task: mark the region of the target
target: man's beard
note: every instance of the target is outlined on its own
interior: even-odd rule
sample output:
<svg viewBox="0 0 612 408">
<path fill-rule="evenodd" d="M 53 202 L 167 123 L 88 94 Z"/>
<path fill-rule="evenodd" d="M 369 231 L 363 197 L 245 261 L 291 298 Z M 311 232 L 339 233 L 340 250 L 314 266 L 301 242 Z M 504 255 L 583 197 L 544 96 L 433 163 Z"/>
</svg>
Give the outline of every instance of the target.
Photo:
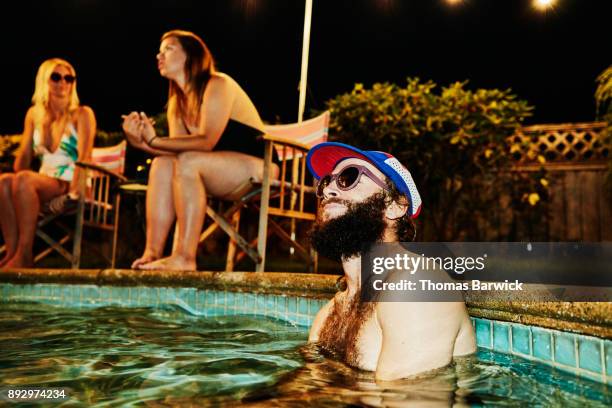
<svg viewBox="0 0 612 408">
<path fill-rule="evenodd" d="M 318 253 L 333 260 L 341 261 L 362 253 L 374 243 L 382 240 L 386 225 L 383 215 L 386 208 L 386 202 L 384 193 L 378 193 L 362 202 L 356 203 L 334 198 L 326 200 L 321 204 L 334 203 L 345 204 L 348 208 L 347 213 L 325 222 L 317 221 L 310 233 L 310 238 L 313 246 Z"/>
</svg>

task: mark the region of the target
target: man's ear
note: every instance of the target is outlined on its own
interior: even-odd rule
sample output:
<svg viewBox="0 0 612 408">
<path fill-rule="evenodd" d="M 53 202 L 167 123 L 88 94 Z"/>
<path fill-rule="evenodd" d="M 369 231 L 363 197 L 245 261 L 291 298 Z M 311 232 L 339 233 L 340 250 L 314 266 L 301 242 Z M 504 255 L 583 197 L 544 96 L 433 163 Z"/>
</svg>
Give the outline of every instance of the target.
<svg viewBox="0 0 612 408">
<path fill-rule="evenodd" d="M 409 205 L 407 198 L 403 196 L 397 200 L 393 200 L 387 207 L 385 211 L 385 215 L 387 219 L 394 220 L 398 219 L 404 216 L 408 210 Z"/>
</svg>

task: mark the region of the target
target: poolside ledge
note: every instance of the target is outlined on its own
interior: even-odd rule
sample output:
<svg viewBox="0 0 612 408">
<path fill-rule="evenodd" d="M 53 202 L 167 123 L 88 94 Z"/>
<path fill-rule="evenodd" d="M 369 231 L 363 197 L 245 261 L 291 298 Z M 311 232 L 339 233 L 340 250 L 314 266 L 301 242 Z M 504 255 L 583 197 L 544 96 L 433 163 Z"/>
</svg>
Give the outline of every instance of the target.
<svg viewBox="0 0 612 408">
<path fill-rule="evenodd" d="M 95 269 L 83 270 L 61 269 L 13 269 L 0 272 L 0 282 L 23 284 L 48 283 L 108 285 L 120 286 L 191 287 L 246 292 L 282 294 L 315 298 L 331 298 L 343 285 L 338 275 L 270 272 L 263 273 L 245 272 L 213 272 L 141 271 L 117 269 Z M 470 315 L 496 320 L 507 321 L 590 335 L 612 340 L 612 302 L 549 302 L 515 301 L 498 298 L 492 292 L 487 298 L 467 299 Z"/>
</svg>

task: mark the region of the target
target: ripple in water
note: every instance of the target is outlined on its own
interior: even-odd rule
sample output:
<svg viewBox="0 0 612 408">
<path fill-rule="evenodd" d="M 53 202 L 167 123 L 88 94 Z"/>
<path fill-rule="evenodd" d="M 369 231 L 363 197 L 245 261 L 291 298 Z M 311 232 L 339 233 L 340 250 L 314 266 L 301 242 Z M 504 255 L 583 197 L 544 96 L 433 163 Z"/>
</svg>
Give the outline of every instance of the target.
<svg viewBox="0 0 612 408">
<path fill-rule="evenodd" d="M 588 381 L 519 359 L 489 352 L 480 352 L 477 358 L 465 358 L 426 377 L 381 384 L 375 382 L 372 373 L 358 371 L 323 356 L 315 345 L 306 345 L 307 330 L 277 320 L 240 316 L 207 318 L 189 315 L 179 309 L 124 308 L 68 309 L 24 303 L 4 304 L 0 313 L 0 388 L 25 386 L 69 388 L 71 406 L 169 406 L 234 405 L 238 402 L 247 406 L 463 406 L 611 406 L 612 402 L 605 385 Z"/>
</svg>

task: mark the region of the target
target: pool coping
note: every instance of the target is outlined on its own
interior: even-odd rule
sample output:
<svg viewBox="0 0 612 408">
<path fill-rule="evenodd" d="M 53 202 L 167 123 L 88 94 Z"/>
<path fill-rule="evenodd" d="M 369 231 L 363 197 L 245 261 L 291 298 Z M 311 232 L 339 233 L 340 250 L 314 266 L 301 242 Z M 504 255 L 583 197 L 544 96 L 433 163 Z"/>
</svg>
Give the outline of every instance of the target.
<svg viewBox="0 0 612 408">
<path fill-rule="evenodd" d="M 331 298 L 338 290 L 339 275 L 331 275 L 299 273 L 267 272 L 263 273 L 247 272 L 173 271 L 147 271 L 120 269 L 11 269 L 0 271 L 0 282 L 21 283 L 48 283 L 87 284 L 121 286 L 136 286 L 140 285 L 156 287 L 187 287 L 274 294 L 281 294 L 319 298 Z"/>
<path fill-rule="evenodd" d="M 28 284 L 33 283 L 89 284 L 119 286 L 185 287 L 213 289 L 237 292 L 245 292 L 288 295 L 320 299 L 331 298 L 343 286 L 342 277 L 338 275 L 272 272 L 258 273 L 254 272 L 166 271 L 144 271 L 120 269 L 12 269 L 0 271 L 0 282 Z M 612 302 L 533 302 L 500 300 L 493 297 L 489 300 L 466 301 L 471 316 L 534 326 L 594 336 L 606 339 L 612 339 Z"/>
</svg>

